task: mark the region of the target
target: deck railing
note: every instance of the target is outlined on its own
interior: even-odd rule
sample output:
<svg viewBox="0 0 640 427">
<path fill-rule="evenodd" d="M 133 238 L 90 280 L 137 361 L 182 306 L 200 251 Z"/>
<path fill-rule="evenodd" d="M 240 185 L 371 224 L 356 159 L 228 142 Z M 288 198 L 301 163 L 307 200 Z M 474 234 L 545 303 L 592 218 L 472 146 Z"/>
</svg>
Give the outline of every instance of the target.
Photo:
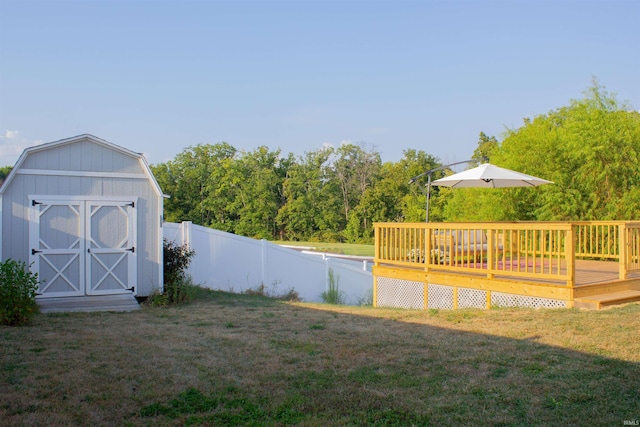
<svg viewBox="0 0 640 427">
<path fill-rule="evenodd" d="M 588 222 L 573 222 L 575 235 L 576 249 L 576 256 L 580 258 L 615 259 L 619 259 L 620 255 L 620 247 L 619 243 L 620 235 L 620 223 L 601 221 L 592 221 Z"/>
<path fill-rule="evenodd" d="M 377 265 L 382 264 L 402 266 L 458 273 L 482 274 L 490 278 L 497 276 L 506 276 L 517 279 L 532 279 L 563 283 L 569 286 L 575 286 L 575 259 L 617 260 L 620 266 L 620 278 L 625 279 L 629 271 L 640 270 L 640 222 L 599 221 L 595 222 L 516 222 L 494 223 L 375 223 L 375 261 Z"/>
<path fill-rule="evenodd" d="M 640 222 L 636 222 L 632 223 L 626 223 L 623 228 L 623 232 L 621 234 L 623 237 L 622 242 L 623 247 L 621 265 L 624 265 L 625 274 L 631 271 L 640 271 Z M 623 274 L 621 266 L 621 275 Z"/>
</svg>

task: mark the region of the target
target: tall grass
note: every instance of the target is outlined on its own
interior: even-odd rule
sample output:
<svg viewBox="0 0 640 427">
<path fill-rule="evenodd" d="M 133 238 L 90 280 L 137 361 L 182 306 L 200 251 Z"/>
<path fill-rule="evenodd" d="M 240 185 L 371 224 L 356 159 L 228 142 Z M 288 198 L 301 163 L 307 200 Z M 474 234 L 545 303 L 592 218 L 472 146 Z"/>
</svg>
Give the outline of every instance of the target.
<svg viewBox="0 0 640 427">
<path fill-rule="evenodd" d="M 339 274 L 336 274 L 333 269 L 329 268 L 328 271 L 328 286 L 327 290 L 321 293 L 321 298 L 324 303 L 333 304 L 344 304 L 344 294 L 339 288 Z"/>
</svg>

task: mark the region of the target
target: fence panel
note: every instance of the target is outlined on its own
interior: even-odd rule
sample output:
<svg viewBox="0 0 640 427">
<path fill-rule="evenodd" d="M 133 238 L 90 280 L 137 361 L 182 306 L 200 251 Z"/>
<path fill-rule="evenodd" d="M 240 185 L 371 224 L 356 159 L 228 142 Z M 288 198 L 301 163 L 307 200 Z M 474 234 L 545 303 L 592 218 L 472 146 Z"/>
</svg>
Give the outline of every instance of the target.
<svg viewBox="0 0 640 427">
<path fill-rule="evenodd" d="M 264 285 L 267 292 L 274 294 L 283 294 L 293 288 L 303 301 L 322 302 L 321 294 L 328 288 L 329 269 L 332 269 L 335 277 L 339 277 L 339 288 L 346 304 L 359 304 L 370 301 L 372 290 L 373 280 L 371 272 L 364 269 L 361 261 L 336 260 L 332 258 L 306 254 L 271 243 L 264 240 L 260 241 L 184 222 L 180 224 L 164 223 L 164 237 L 179 244 L 186 244 L 196 252 L 189 268 L 189 273 L 195 283 L 208 288 L 236 292 L 243 292 Z"/>
<path fill-rule="evenodd" d="M 268 290 L 277 293 L 282 293 L 292 288 L 306 301 L 321 301 L 320 295 L 325 290 L 326 272 L 325 264 L 321 258 L 304 255 L 294 250 L 281 247 L 262 240 L 265 250 L 264 260 L 265 270 L 264 283 Z"/>
</svg>

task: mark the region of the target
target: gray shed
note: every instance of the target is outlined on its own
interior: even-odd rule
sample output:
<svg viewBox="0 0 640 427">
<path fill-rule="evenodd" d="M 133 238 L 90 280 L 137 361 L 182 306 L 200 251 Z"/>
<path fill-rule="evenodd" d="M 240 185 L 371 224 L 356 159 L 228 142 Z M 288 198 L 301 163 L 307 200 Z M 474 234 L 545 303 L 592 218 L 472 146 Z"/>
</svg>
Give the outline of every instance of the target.
<svg viewBox="0 0 640 427">
<path fill-rule="evenodd" d="M 148 296 L 155 290 L 162 290 L 163 276 L 163 235 L 162 231 L 163 195 L 143 155 L 126 149 L 91 135 L 87 134 L 28 148 L 23 153 L 0 189 L 0 260 L 12 259 L 26 261 L 42 280 L 39 291 L 40 298 L 97 295 L 133 294 L 139 296 Z"/>
</svg>

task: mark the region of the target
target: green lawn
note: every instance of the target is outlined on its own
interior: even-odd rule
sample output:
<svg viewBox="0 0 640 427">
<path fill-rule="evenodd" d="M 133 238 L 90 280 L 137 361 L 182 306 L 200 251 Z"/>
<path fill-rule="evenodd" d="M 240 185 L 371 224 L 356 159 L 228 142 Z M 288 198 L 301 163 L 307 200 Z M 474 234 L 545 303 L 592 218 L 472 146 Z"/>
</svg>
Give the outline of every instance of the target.
<svg viewBox="0 0 640 427">
<path fill-rule="evenodd" d="M 130 313 L 80 313 L 37 315 L 31 327 L 0 327 L 0 419 L 3 426 L 77 425 L 172 426 L 176 425 L 325 426 L 446 426 L 569 426 L 578 425 L 613 426 L 640 419 L 640 339 L 640 303 L 602 311 L 507 309 L 444 311 L 422 311 L 282 302 L 255 295 L 238 295 L 220 292 L 201 292 L 200 299 L 190 304 L 169 308 L 149 307 Z"/>
<path fill-rule="evenodd" d="M 316 251 L 349 255 L 360 256 L 374 256 L 374 245 L 360 244 L 336 243 L 309 242 L 287 241 L 275 241 L 272 243 L 283 245 L 300 246 L 309 247 Z"/>
</svg>

